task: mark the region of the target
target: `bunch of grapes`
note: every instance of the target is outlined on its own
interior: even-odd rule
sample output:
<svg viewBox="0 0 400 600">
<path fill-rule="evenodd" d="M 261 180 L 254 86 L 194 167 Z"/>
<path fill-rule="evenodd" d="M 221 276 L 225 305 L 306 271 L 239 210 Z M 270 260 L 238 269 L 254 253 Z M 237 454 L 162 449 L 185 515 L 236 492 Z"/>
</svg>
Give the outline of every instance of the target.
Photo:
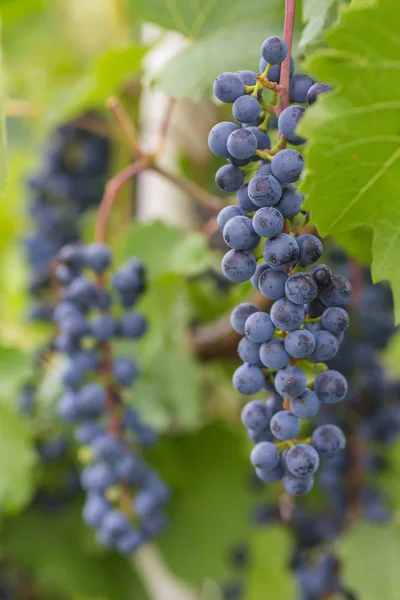
<svg viewBox="0 0 400 600">
<path fill-rule="evenodd" d="M 323 252 L 321 241 L 315 235 L 301 232 L 304 216 L 297 220 L 303 201 L 294 184 L 300 177 L 305 161 L 298 150 L 283 147 L 288 144 L 299 145 L 305 142 L 295 131 L 305 109 L 301 104 L 291 104 L 280 113 L 278 120 L 280 139 L 270 151 L 270 138 L 266 132 L 270 107 L 266 107 L 262 97 L 262 90 L 279 80 L 281 63 L 287 58 L 287 46 L 283 38 L 271 37 L 262 44 L 262 59 L 266 64 L 261 76 L 248 71 L 221 74 L 214 83 L 214 93 L 220 101 L 233 103 L 232 114 L 241 125 L 231 122 L 218 123 L 209 133 L 209 146 L 213 153 L 228 160 L 228 164 L 218 169 L 215 182 L 224 191 L 235 192 L 238 205 L 225 207 L 219 214 L 217 221 L 229 250 L 223 258 L 222 269 L 227 278 L 235 282 L 251 281 L 255 288 L 273 302 L 270 313 L 260 311 L 254 304 L 240 304 L 231 314 L 231 324 L 236 331 L 244 336 L 239 344 L 238 353 L 244 364 L 235 371 L 232 383 L 241 394 L 252 395 L 266 388 L 277 393 L 269 402 L 252 401 L 243 408 L 242 419 L 254 446 L 250 459 L 263 482 L 273 482 L 283 479 L 284 488 L 292 495 L 303 495 L 311 490 L 321 457 L 331 458 L 346 446 L 342 430 L 335 425 L 322 425 L 315 430 L 310 440 L 298 440 L 302 419 L 311 419 L 318 413 L 321 403 L 334 404 L 344 399 L 348 388 L 345 376 L 318 363 L 334 359 L 349 323 L 349 316 L 343 306 L 349 304 L 352 286 L 344 276 L 332 273 L 328 265 L 316 264 Z M 316 83 L 306 74 L 291 75 L 289 83 L 290 101 L 313 104 L 319 95 L 330 90 L 329 85 Z"/>
<path fill-rule="evenodd" d="M 138 452 L 139 446 L 148 447 L 156 441 L 155 432 L 141 422 L 136 411 L 126 404 L 127 391 L 140 372 L 135 359 L 114 356 L 112 340 L 137 340 L 145 334 L 147 327 L 144 317 L 133 309 L 145 288 L 144 266 L 139 260 L 133 259 L 115 271 L 112 277 L 112 290 L 107 287 L 107 273 L 112 261 L 111 251 L 103 244 L 95 243 L 90 245 L 70 244 L 59 250 L 54 275 L 60 287 L 60 301 L 54 311 L 54 320 L 59 331 L 54 343 L 55 350 L 67 358 L 61 377 L 66 390 L 58 405 L 58 413 L 64 421 L 76 425 L 75 438 L 83 447 L 79 454 L 86 464 L 81 476 L 81 484 L 87 494 L 83 512 L 84 521 L 96 529 L 100 543 L 124 553 L 131 553 L 164 528 L 167 520 L 162 508 L 169 498 L 169 490 L 154 470 L 150 469 Z"/>
<path fill-rule="evenodd" d="M 110 145 L 107 138 L 67 123 L 55 131 L 43 154 L 42 160 L 43 166 L 37 174 L 28 178 L 27 185 L 29 192 L 29 212 L 35 229 L 24 240 L 25 251 L 30 270 L 29 291 L 36 300 L 29 313 L 31 320 L 51 321 L 53 309 L 50 295 L 51 268 L 52 260 L 63 245 L 80 238 L 79 218 L 90 209 L 99 204 L 102 196 L 110 161 Z"/>
</svg>

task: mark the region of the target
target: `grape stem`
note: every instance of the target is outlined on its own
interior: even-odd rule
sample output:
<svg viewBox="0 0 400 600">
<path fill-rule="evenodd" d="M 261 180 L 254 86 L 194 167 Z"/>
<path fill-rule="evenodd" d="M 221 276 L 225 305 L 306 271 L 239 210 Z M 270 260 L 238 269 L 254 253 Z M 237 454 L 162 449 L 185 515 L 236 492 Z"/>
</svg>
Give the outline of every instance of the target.
<svg viewBox="0 0 400 600">
<path fill-rule="evenodd" d="M 280 86 L 281 87 L 280 94 L 280 102 L 278 112 L 279 115 L 283 110 L 289 106 L 289 89 L 290 67 L 290 60 L 292 51 L 292 47 L 294 28 L 296 5 L 296 0 L 285 0 L 284 39 L 288 48 L 288 53 L 286 58 L 281 65 Z"/>
</svg>

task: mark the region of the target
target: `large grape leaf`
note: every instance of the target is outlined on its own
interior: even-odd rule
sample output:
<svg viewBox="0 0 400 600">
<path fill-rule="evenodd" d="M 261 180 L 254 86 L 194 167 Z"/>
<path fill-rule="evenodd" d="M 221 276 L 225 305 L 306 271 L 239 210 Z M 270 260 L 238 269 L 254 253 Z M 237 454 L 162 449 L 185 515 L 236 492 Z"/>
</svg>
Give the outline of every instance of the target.
<svg viewBox="0 0 400 600">
<path fill-rule="evenodd" d="M 396 524 L 385 526 L 380 526 L 361 523 L 347 533 L 341 542 L 340 548 L 344 573 L 344 579 L 348 587 L 355 595 L 363 600 L 375 600 L 379 597 L 383 600 L 397 600 L 400 583 L 400 572 L 398 568 L 398 562 L 400 550 L 400 526 Z"/>
<path fill-rule="evenodd" d="M 299 44 L 302 47 L 306 46 L 318 39 L 329 22 L 330 18 L 330 12 L 333 6 L 337 4 L 337 0 L 303 0 L 303 7 L 302 16 L 303 20 L 306 24 L 303 30 Z"/>
<path fill-rule="evenodd" d="M 306 67 L 314 76 L 333 85 L 335 92 L 320 99 L 307 113 L 299 129 L 309 140 L 306 150 L 306 171 L 302 189 L 307 195 L 306 207 L 311 210 L 313 222 L 317 225 L 322 235 L 352 229 L 361 225 L 370 225 L 373 231 L 372 270 L 374 281 L 389 279 L 392 285 L 396 302 L 396 318 L 400 320 L 400 279 L 397 274 L 400 257 L 400 203 L 398 197 L 400 182 L 400 87 L 392 84 L 400 75 L 400 63 L 398 56 L 400 45 L 400 12 L 393 9 L 392 0 L 382 0 L 376 7 L 360 10 L 345 10 L 340 24 L 327 34 L 328 49 L 318 51 L 311 56 Z"/>
<path fill-rule="evenodd" d="M 7 174 L 7 164 L 6 141 L 6 125 L 4 111 L 4 89 L 3 76 L 2 53 L 0 46 L 0 190 L 4 190 L 6 184 Z M 1 21 L 0 23 L 0 33 L 1 31 Z"/>
</svg>

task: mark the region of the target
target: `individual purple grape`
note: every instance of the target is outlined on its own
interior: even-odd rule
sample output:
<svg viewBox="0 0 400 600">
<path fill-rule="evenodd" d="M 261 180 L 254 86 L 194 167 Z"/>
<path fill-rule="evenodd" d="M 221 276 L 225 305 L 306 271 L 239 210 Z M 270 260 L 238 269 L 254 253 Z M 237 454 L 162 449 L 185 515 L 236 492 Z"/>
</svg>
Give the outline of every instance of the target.
<svg viewBox="0 0 400 600">
<path fill-rule="evenodd" d="M 241 303 L 233 310 L 230 317 L 230 321 L 231 325 L 234 330 L 242 335 L 245 335 L 245 324 L 249 316 L 260 311 L 254 304 L 248 303 Z"/>
<path fill-rule="evenodd" d="M 242 128 L 232 132 L 228 138 L 227 143 L 227 148 L 231 156 L 232 156 L 236 159 L 247 159 L 253 156 L 257 148 L 257 140 L 253 133 L 246 128 Z M 250 98 L 249 96 L 245 96 L 246 98 Z"/>
<path fill-rule="evenodd" d="M 300 478 L 295 476 L 290 473 L 286 473 L 283 478 L 283 484 L 286 491 L 291 495 L 296 496 L 300 496 L 305 495 L 310 492 L 313 486 L 314 480 L 313 476 L 309 476 Z"/>
<path fill-rule="evenodd" d="M 303 196 L 299 194 L 295 186 L 291 184 L 284 184 L 282 187 L 282 196 L 280 200 L 274 207 L 276 209 L 281 213 L 283 217 L 288 218 L 292 218 L 296 216 L 300 211 L 302 206 Z"/>
<path fill-rule="evenodd" d="M 327 330 L 337 336 L 337 335 L 345 332 L 349 325 L 350 320 L 347 311 L 340 307 L 330 307 L 325 310 L 322 316 L 322 326 Z"/>
<path fill-rule="evenodd" d="M 296 264 L 299 254 L 299 250 L 296 239 L 285 233 L 281 233 L 275 237 L 266 240 L 263 249 L 263 256 L 266 263 L 273 269 L 284 270 Z"/>
<path fill-rule="evenodd" d="M 277 236 L 282 230 L 284 223 L 284 219 L 281 213 L 273 207 L 265 207 L 257 210 L 252 219 L 253 228 L 258 235 L 262 237 L 267 237 L 269 238 Z"/>
<path fill-rule="evenodd" d="M 64 394 L 60 400 L 57 407 L 57 411 L 62 420 L 66 421 L 68 423 L 73 423 L 77 421 L 80 416 L 80 412 L 78 404 L 76 395 L 70 392 Z"/>
<path fill-rule="evenodd" d="M 111 467 L 103 463 L 98 463 L 87 467 L 82 471 L 81 478 L 81 485 L 85 491 L 102 493 L 107 489 L 116 484 L 116 477 Z"/>
<path fill-rule="evenodd" d="M 321 256 L 323 251 L 323 247 L 321 242 L 316 236 L 309 234 L 304 234 L 296 238 L 299 248 L 299 252 L 298 261 L 301 266 L 306 266 L 312 264 L 318 260 Z"/>
<path fill-rule="evenodd" d="M 294 438 L 299 434 L 300 430 L 300 423 L 297 417 L 288 411 L 283 410 L 276 413 L 271 419 L 270 423 L 270 427 L 271 431 L 276 438 L 280 440 L 290 440 Z"/>
<path fill-rule="evenodd" d="M 216 124 L 211 130 L 208 137 L 208 145 L 211 151 L 215 155 L 221 158 L 229 158 L 230 155 L 227 149 L 227 140 L 230 134 L 235 130 L 240 129 L 238 125 L 232 122 L 228 121 L 224 121 Z"/>
<path fill-rule="evenodd" d="M 269 423 L 272 412 L 265 402 L 255 400 L 247 403 L 243 408 L 241 414 L 241 419 L 244 426 L 256 432 L 261 432 L 268 428 Z"/>
<path fill-rule="evenodd" d="M 250 365 L 245 363 L 236 369 L 233 375 L 233 385 L 238 392 L 244 395 L 252 395 L 264 388 L 265 379 L 262 370 L 258 367 L 254 365 Z"/>
<path fill-rule="evenodd" d="M 309 105 L 310 105 L 314 104 L 319 96 L 328 92 L 332 91 L 332 89 L 330 85 L 325 83 L 319 82 L 314 84 L 308 89 L 307 94 L 307 101 Z"/>
<path fill-rule="evenodd" d="M 320 403 L 318 397 L 313 391 L 306 389 L 301 395 L 290 399 L 290 409 L 292 413 L 300 419 L 308 419 L 314 417 L 318 412 L 320 407 Z"/>
<path fill-rule="evenodd" d="M 75 431 L 75 437 L 77 441 L 81 444 L 85 445 L 89 444 L 95 440 L 95 438 L 105 433 L 103 429 L 97 422 L 93 421 L 88 421 L 79 426 Z"/>
<path fill-rule="evenodd" d="M 304 158 L 297 150 L 291 149 L 285 149 L 278 152 L 273 158 L 271 162 L 271 167 L 273 175 L 282 183 L 292 183 L 298 180 L 304 167 Z"/>
<path fill-rule="evenodd" d="M 233 192 L 238 190 L 242 185 L 244 181 L 244 176 L 241 170 L 237 167 L 233 165 L 227 164 L 220 167 L 216 173 L 215 180 L 217 185 L 222 191 L 227 192 Z"/>
<path fill-rule="evenodd" d="M 251 180 L 248 186 L 248 192 L 250 200 L 259 207 L 263 207 L 272 206 L 278 202 L 282 194 L 282 187 L 277 179 L 271 175 L 263 174 L 259 175 L 255 175 Z"/>
<path fill-rule="evenodd" d="M 315 429 L 312 435 L 312 445 L 321 457 L 326 458 L 332 458 L 338 454 L 342 450 L 346 447 L 346 439 L 341 429 L 334 425 L 322 425 Z"/>
<path fill-rule="evenodd" d="M 305 329 L 301 329 L 289 332 L 285 338 L 285 348 L 289 355 L 294 358 L 299 359 L 303 359 L 311 355 L 314 351 L 316 343 L 313 334 L 309 331 Z"/>
<path fill-rule="evenodd" d="M 320 400 L 326 404 L 334 404 L 343 400 L 347 394 L 348 386 L 346 379 L 340 372 L 333 370 L 328 370 L 319 374 L 314 383 L 314 390 Z"/>
<path fill-rule="evenodd" d="M 133 530 L 129 530 L 128 532 L 119 537 L 116 543 L 117 548 L 120 553 L 124 555 L 128 555 L 132 554 L 145 544 L 147 540 L 145 535 L 141 532 Z"/>
<path fill-rule="evenodd" d="M 110 340 L 116 332 L 116 324 L 114 318 L 109 315 L 98 315 L 92 319 L 89 324 L 90 332 L 96 341 L 103 342 Z"/>
<path fill-rule="evenodd" d="M 83 519 L 86 524 L 96 528 L 99 527 L 104 517 L 110 509 L 109 503 L 98 493 L 91 493 L 87 497 L 86 501 L 83 508 Z"/>
<path fill-rule="evenodd" d="M 287 397 L 297 397 L 304 393 L 307 385 L 307 379 L 303 371 L 297 367 L 293 366 L 289 366 L 282 370 L 279 370 L 275 376 L 274 383 L 276 391 L 282 396 Z"/>
<path fill-rule="evenodd" d="M 319 466 L 319 456 L 315 449 L 309 444 L 300 443 L 290 448 L 286 456 L 286 460 L 285 460 L 288 471 L 293 475 L 297 477 L 306 477 L 314 474 L 317 470 Z"/>
<path fill-rule="evenodd" d="M 273 305 L 270 312 L 270 317 L 275 327 L 283 331 L 294 331 L 300 327 L 304 320 L 305 316 L 305 312 L 304 307 L 294 304 L 286 298 L 279 299 Z"/>
<path fill-rule="evenodd" d="M 251 249 L 257 246 L 261 239 L 260 237 L 253 228 L 252 220 L 246 216 L 234 216 L 226 224 L 223 230 L 223 236 L 225 243 L 235 250 L 244 250 Z"/>
<path fill-rule="evenodd" d="M 219 213 L 217 217 L 217 224 L 220 230 L 223 231 L 224 227 L 228 221 L 232 218 L 236 216 L 246 216 L 246 212 L 239 207 L 234 205 L 230 205 L 224 207 Z"/>
<path fill-rule="evenodd" d="M 317 295 L 318 291 L 317 286 L 313 278 L 307 273 L 300 272 L 290 275 L 288 278 L 285 285 L 285 292 L 288 299 L 292 302 L 296 304 L 302 305 L 312 301 Z"/>
<path fill-rule="evenodd" d="M 146 333 L 147 329 L 147 322 L 144 316 L 139 313 L 132 312 L 126 314 L 120 319 L 118 331 L 121 336 L 125 338 L 132 339 L 139 339 Z"/>
<path fill-rule="evenodd" d="M 253 254 L 249 251 L 240 251 L 232 249 L 225 254 L 222 261 L 222 269 L 225 276 L 230 280 L 236 282 L 243 282 L 249 280 L 255 272 L 256 268 L 256 260 Z"/>
<path fill-rule="evenodd" d="M 307 94 L 312 85 L 314 84 L 314 80 L 308 75 L 304 73 L 298 73 L 289 78 L 289 93 L 290 101 L 298 103 L 303 104 L 307 102 Z"/>
<path fill-rule="evenodd" d="M 240 341 L 238 345 L 238 354 L 242 361 L 251 365 L 255 365 L 263 368 L 263 363 L 261 362 L 259 354 L 260 350 L 260 344 L 253 342 L 246 337 L 243 337 Z"/>
<path fill-rule="evenodd" d="M 261 273 L 259 280 L 259 290 L 263 295 L 272 300 L 277 300 L 283 298 L 285 295 L 285 284 L 288 277 L 284 271 L 279 271 L 272 269 L 264 263 L 266 270 Z"/>
<path fill-rule="evenodd" d="M 260 105 L 258 101 L 254 96 L 248 95 L 244 95 L 236 99 L 233 105 L 232 110 L 233 115 L 235 119 L 241 123 L 247 123 L 255 120 L 258 118 L 260 111 Z"/>
<path fill-rule="evenodd" d="M 106 433 L 96 436 L 91 445 L 94 457 L 99 461 L 103 461 L 107 463 L 114 463 L 118 459 L 122 457 L 123 453 L 123 448 L 121 444 L 118 439 L 111 435 Z"/>
<path fill-rule="evenodd" d="M 237 73 L 241 78 L 242 79 L 245 86 L 251 86 L 255 85 L 256 81 L 257 74 L 254 72 L 250 70 L 239 70 L 241 71 L 237 71 Z"/>
<path fill-rule="evenodd" d="M 117 539 L 129 531 L 129 522 L 125 515 L 121 512 L 116 510 L 110 510 L 104 517 L 101 523 L 101 530 L 106 536 L 110 536 L 113 540 Z"/>
<path fill-rule="evenodd" d="M 93 243 L 84 247 L 83 252 L 83 259 L 86 265 L 91 269 L 97 273 L 101 273 L 110 267 L 112 259 L 111 251 L 105 244 L 99 243 Z"/>
<path fill-rule="evenodd" d="M 281 69 L 281 65 L 272 65 L 268 72 L 268 81 L 279 83 L 280 81 Z M 266 69 L 267 64 L 264 58 L 262 57 L 259 64 L 260 72 L 261 74 Z M 290 56 L 290 74 L 289 72 L 290 77 L 293 75 L 295 67 L 294 59 Z"/>
<path fill-rule="evenodd" d="M 314 333 L 314 337 L 316 344 L 315 349 L 312 355 L 315 360 L 320 362 L 324 362 L 332 359 L 337 353 L 339 348 L 339 344 L 337 338 L 330 332 L 325 330 L 321 330 Z"/>
<path fill-rule="evenodd" d="M 285 59 L 288 53 L 288 48 L 285 40 L 279 37 L 275 36 L 266 39 L 263 43 L 261 49 L 261 53 L 266 62 L 272 65 L 278 64 L 282 63 Z"/>
<path fill-rule="evenodd" d="M 267 163 L 262 164 L 259 169 L 258 169 L 256 174 L 258 175 L 265 174 L 272 175 L 271 165 L 270 162 L 265 162 Z"/>
<path fill-rule="evenodd" d="M 265 483 L 274 483 L 281 480 L 284 475 L 284 470 L 282 465 L 278 464 L 274 469 L 270 470 L 266 470 L 258 468 L 255 469 L 256 474 L 259 479 Z"/>
<path fill-rule="evenodd" d="M 251 452 L 250 457 L 251 462 L 255 468 L 261 469 L 265 471 L 270 471 L 278 466 L 280 461 L 280 457 L 279 452 L 274 444 L 270 442 L 261 442 L 254 446 Z"/>
<path fill-rule="evenodd" d="M 350 302 L 352 291 L 351 284 L 344 276 L 335 274 L 332 279 L 331 283 L 321 291 L 320 297 L 322 301 L 327 307 L 338 306 L 345 306 Z"/>
<path fill-rule="evenodd" d="M 243 211 L 250 212 L 257 211 L 259 207 L 252 202 L 248 194 L 248 184 L 243 184 L 238 190 L 236 194 L 236 199 L 239 206 Z"/>
<path fill-rule="evenodd" d="M 244 84 L 242 78 L 238 74 L 231 72 L 225 72 L 218 76 L 214 81 L 213 88 L 214 95 L 222 102 L 227 103 L 233 103 L 237 98 L 245 93 Z"/>
<path fill-rule="evenodd" d="M 126 358 L 118 358 L 113 360 L 112 371 L 114 376 L 120 385 L 124 387 L 126 386 L 130 386 L 133 382 L 139 375 L 139 367 L 134 359 Z"/>
<path fill-rule="evenodd" d="M 291 358 L 285 349 L 283 340 L 277 338 L 273 338 L 267 342 L 262 344 L 260 350 L 260 358 L 265 367 L 276 370 L 286 367 L 290 363 Z"/>
<path fill-rule="evenodd" d="M 313 265 L 309 271 L 309 273 L 313 278 L 317 285 L 319 291 L 321 291 L 327 286 L 331 283 L 333 277 L 332 272 L 328 266 L 323 264 Z"/>
<path fill-rule="evenodd" d="M 268 314 L 264 312 L 256 312 L 249 316 L 245 324 L 245 335 L 253 342 L 259 344 L 270 340 L 273 336 L 275 328 Z"/>
<path fill-rule="evenodd" d="M 261 442 L 269 442 L 273 441 L 274 438 L 267 425 L 267 429 L 261 431 L 257 431 L 249 429 L 247 430 L 247 434 L 249 439 L 252 443 L 257 444 Z"/>
<path fill-rule="evenodd" d="M 278 121 L 278 128 L 282 136 L 287 139 L 290 143 L 295 144 L 303 144 L 306 140 L 296 134 L 296 130 L 299 123 L 305 112 L 305 107 L 297 105 L 292 105 L 284 109 L 279 116 Z"/>
<path fill-rule="evenodd" d="M 254 288 L 260 291 L 259 283 L 261 275 L 267 270 L 271 268 L 263 262 L 257 264 L 255 273 L 254 274 L 251 278 L 251 282 Z"/>
<path fill-rule="evenodd" d="M 320 317 L 323 313 L 326 307 L 321 301 L 319 298 L 315 298 L 315 299 L 305 305 L 305 308 L 308 315 L 312 318 L 316 318 Z"/>
<path fill-rule="evenodd" d="M 105 411 L 105 391 L 103 387 L 96 383 L 86 383 L 79 391 L 76 398 L 77 407 L 80 415 L 90 418 L 99 416 Z"/>
</svg>

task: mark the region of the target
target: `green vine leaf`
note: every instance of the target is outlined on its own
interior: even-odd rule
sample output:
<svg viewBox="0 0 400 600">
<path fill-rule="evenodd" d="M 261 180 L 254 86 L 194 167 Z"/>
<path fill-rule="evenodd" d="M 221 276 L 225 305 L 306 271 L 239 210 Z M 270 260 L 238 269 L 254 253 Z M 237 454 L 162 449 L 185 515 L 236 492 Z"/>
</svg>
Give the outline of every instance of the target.
<svg viewBox="0 0 400 600">
<path fill-rule="evenodd" d="M 322 235 L 333 234 L 364 225 L 371 226 L 373 233 L 372 258 L 372 275 L 375 282 L 386 278 L 392 283 L 396 304 L 396 318 L 400 321 L 400 281 L 397 275 L 400 256 L 400 204 L 398 200 L 400 182 L 400 88 L 392 83 L 400 75 L 399 46 L 400 13 L 393 10 L 392 0 L 382 0 L 377 8 L 344 11 L 341 23 L 326 35 L 330 48 L 314 52 L 305 68 L 320 80 L 330 82 L 336 92 L 324 96 L 308 111 L 299 129 L 309 140 L 305 153 L 307 169 L 301 188 L 307 195 L 306 206 L 312 213 L 312 218 Z"/>
<path fill-rule="evenodd" d="M 6 185 L 7 177 L 7 163 L 6 140 L 6 127 L 4 109 L 4 88 L 3 77 L 2 56 L 2 52 L 0 47 L 0 190 L 3 191 Z M 1 22 L 0 24 L 0 33 L 1 31 Z"/>
</svg>

